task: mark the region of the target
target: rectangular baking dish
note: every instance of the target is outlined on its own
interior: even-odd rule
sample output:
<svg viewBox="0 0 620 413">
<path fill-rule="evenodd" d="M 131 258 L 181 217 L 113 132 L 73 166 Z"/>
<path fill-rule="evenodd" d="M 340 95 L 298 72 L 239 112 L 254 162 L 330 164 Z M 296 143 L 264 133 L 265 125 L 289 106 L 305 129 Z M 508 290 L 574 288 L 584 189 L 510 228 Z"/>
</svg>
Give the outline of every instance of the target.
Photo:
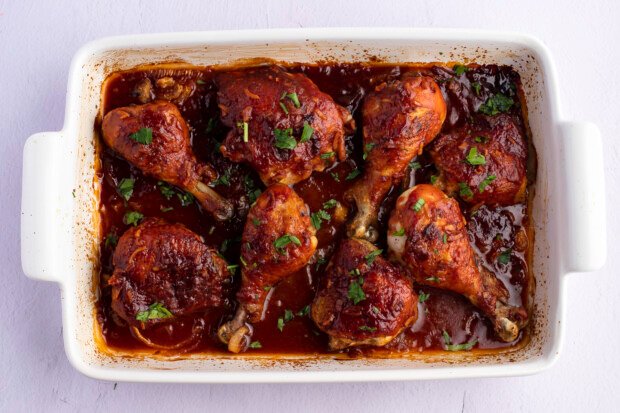
<svg viewBox="0 0 620 413">
<path fill-rule="evenodd" d="M 596 270 L 603 265 L 606 254 L 604 182 L 601 139 L 596 125 L 562 120 L 555 71 L 546 47 L 533 38 L 519 34 L 463 30 L 357 29 L 308 29 L 158 34 L 109 38 L 86 44 L 74 57 L 69 76 L 65 122 L 62 131 L 39 133 L 28 138 L 24 150 L 22 209 L 22 262 L 24 273 L 30 278 L 60 283 L 61 290 L 65 349 L 73 366 L 90 377 L 118 381 L 185 382 L 286 382 L 373 381 L 521 375 L 535 373 L 549 367 L 559 355 L 565 323 L 564 280 L 568 274 Z M 95 120 L 100 111 L 102 82 L 111 72 L 155 62 L 183 62 L 195 65 L 227 65 L 257 57 L 289 62 L 339 61 L 343 62 L 374 61 L 395 63 L 456 62 L 511 65 L 520 73 L 527 102 L 527 115 L 539 162 L 532 206 L 532 223 L 536 232 L 532 268 L 536 284 L 529 343 L 510 352 L 484 354 L 464 351 L 458 354 L 424 353 L 391 359 L 271 358 L 195 355 L 171 359 L 145 356 L 123 357 L 110 353 L 96 344 L 97 324 L 94 313 L 100 237 L 98 208 L 99 204 Z"/>
</svg>

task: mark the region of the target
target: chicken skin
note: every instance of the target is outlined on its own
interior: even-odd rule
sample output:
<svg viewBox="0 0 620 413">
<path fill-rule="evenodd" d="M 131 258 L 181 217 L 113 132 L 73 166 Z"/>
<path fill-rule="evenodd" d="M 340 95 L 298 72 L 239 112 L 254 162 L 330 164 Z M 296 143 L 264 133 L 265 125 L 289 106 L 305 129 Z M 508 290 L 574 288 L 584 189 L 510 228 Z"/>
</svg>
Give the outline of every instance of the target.
<svg viewBox="0 0 620 413">
<path fill-rule="evenodd" d="M 290 185 L 306 179 L 315 171 L 321 171 L 334 163 L 337 158 L 344 160 L 346 156 L 344 141 L 346 125 L 352 123 L 351 113 L 336 104 L 330 96 L 320 91 L 310 79 L 302 74 L 291 74 L 276 66 L 270 66 L 223 73 L 217 76 L 215 80 L 218 90 L 218 103 L 223 124 L 231 128 L 220 149 L 223 155 L 234 162 L 247 162 L 257 171 L 265 185 L 281 183 Z"/>
<path fill-rule="evenodd" d="M 511 116 L 504 114 L 496 116 L 482 116 L 476 119 L 473 124 L 459 128 L 449 133 L 440 135 L 432 144 L 430 153 L 440 173 L 435 185 L 450 194 L 458 194 L 463 201 L 473 204 L 511 205 L 524 200 L 526 191 L 527 181 L 526 176 L 527 146 L 524 133 L 521 127 L 516 124 Z"/>
<path fill-rule="evenodd" d="M 439 132 L 446 116 L 446 105 L 439 87 L 432 78 L 425 76 L 404 75 L 402 79 L 380 84 L 365 99 L 363 105 L 363 135 L 366 163 L 364 176 L 347 193 L 347 198 L 354 201 L 357 207 L 357 214 L 348 226 L 348 236 L 365 239 L 372 242 L 378 238 L 377 217 L 380 206 L 391 187 L 401 182 L 408 164 Z"/>
<path fill-rule="evenodd" d="M 165 321 L 169 318 L 193 314 L 224 305 L 226 292 L 229 287 L 231 280 L 226 261 L 218 255 L 216 250 L 205 245 L 201 237 L 180 224 L 171 224 L 157 218 L 148 218 L 139 225 L 131 228 L 120 237 L 113 256 L 114 272 L 108 283 L 112 288 L 112 309 L 131 326 L 144 328 Z"/>
<path fill-rule="evenodd" d="M 398 198 L 396 206 L 391 215 L 388 226 L 388 243 L 391 257 L 405 265 L 417 283 L 453 291 L 464 296 L 476 306 L 493 321 L 495 331 L 502 340 L 509 342 L 517 339 L 520 329 L 526 325 L 527 315 L 525 309 L 508 305 L 509 294 L 503 283 L 487 270 L 477 266 L 473 249 L 470 245 L 464 219 L 457 202 L 432 185 L 420 184 L 406 191 Z"/>
<path fill-rule="evenodd" d="M 317 246 L 316 230 L 311 223 L 309 207 L 288 185 L 276 184 L 267 188 L 258 198 L 256 202 L 250 209 L 243 232 L 241 250 L 242 276 L 241 287 L 237 294 L 239 305 L 235 318 L 221 327 L 219 333 L 220 339 L 227 344 L 229 350 L 236 353 L 246 349 L 251 335 L 251 328 L 245 321 L 252 323 L 263 320 L 266 300 L 272 287 L 291 274 L 305 266 L 313 255 Z"/>
<path fill-rule="evenodd" d="M 198 162 L 191 149 L 189 130 L 185 121 L 174 104 L 162 100 L 147 104 L 114 109 L 105 115 L 102 125 L 103 138 L 107 145 L 147 175 L 174 185 L 192 194 L 205 210 L 213 214 L 216 219 L 225 220 L 231 217 L 233 212 L 232 204 L 206 185 L 217 177 L 217 172 L 209 165 Z"/>
<path fill-rule="evenodd" d="M 381 251 L 372 244 L 364 240 L 352 239 L 344 239 L 326 269 L 326 277 L 311 306 L 311 317 L 319 328 L 329 335 L 329 349 L 339 350 L 354 346 L 385 346 L 404 329 L 414 323 L 418 316 L 417 307 L 418 298 L 412 287 L 411 283 L 400 268 L 388 262 L 380 255 Z"/>
</svg>

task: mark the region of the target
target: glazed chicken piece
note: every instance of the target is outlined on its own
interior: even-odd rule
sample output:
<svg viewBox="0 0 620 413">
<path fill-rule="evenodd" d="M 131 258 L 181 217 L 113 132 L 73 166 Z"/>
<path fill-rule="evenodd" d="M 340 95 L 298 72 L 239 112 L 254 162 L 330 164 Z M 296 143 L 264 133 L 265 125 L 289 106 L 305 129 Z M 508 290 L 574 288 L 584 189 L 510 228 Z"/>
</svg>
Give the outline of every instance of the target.
<svg viewBox="0 0 620 413">
<path fill-rule="evenodd" d="M 165 321 L 169 318 L 193 314 L 224 305 L 226 292 L 231 281 L 231 277 L 225 260 L 219 256 L 217 250 L 206 245 L 200 236 L 180 224 L 171 224 L 157 218 L 148 218 L 139 225 L 131 228 L 120 237 L 113 256 L 114 271 L 109 281 L 112 291 L 112 309 L 131 326 L 143 328 Z"/>
<path fill-rule="evenodd" d="M 527 145 L 523 128 L 515 123 L 512 117 L 506 114 L 495 116 L 482 116 L 477 118 L 472 125 L 466 125 L 447 134 L 440 135 L 432 144 L 430 153 L 440 173 L 435 185 L 449 194 L 458 194 L 463 201 L 473 204 L 479 203 L 501 205 L 510 205 L 524 200 L 527 186 L 526 170 L 527 154 Z"/>
<path fill-rule="evenodd" d="M 464 296 L 476 306 L 493 321 L 495 331 L 502 340 L 509 342 L 517 339 L 520 329 L 526 325 L 527 315 L 525 309 L 508 305 L 509 294 L 503 283 L 487 270 L 477 265 L 474 253 L 469 241 L 464 218 L 456 200 L 447 197 L 442 191 L 431 185 L 421 184 L 409 189 L 400 196 L 390 218 L 388 228 L 388 243 L 391 257 L 402 263 L 407 267 L 417 283 L 453 291 Z"/>
<path fill-rule="evenodd" d="M 322 171 L 334 163 L 336 159 L 344 160 L 346 156 L 344 141 L 345 126 L 352 125 L 352 118 L 349 112 L 335 103 L 330 96 L 320 91 L 306 75 L 288 73 L 276 66 L 270 66 L 223 73 L 214 78 L 218 89 L 218 104 L 221 110 L 223 124 L 231 128 L 220 149 L 224 156 L 235 162 L 247 162 L 257 171 L 265 184 L 282 183 L 290 185 L 306 179 L 315 171 Z"/>
<path fill-rule="evenodd" d="M 217 178 L 217 172 L 209 165 L 198 162 L 191 149 L 189 130 L 185 121 L 174 104 L 162 100 L 147 104 L 114 109 L 105 115 L 102 125 L 103 138 L 107 145 L 147 175 L 174 185 L 192 194 L 204 209 L 213 214 L 217 220 L 226 220 L 232 216 L 233 210 L 231 203 L 223 198 L 206 184 Z"/>
<path fill-rule="evenodd" d="M 410 281 L 399 267 L 390 263 L 381 256 L 381 251 L 372 244 L 364 240 L 354 239 L 345 239 L 340 245 L 325 271 L 326 276 L 316 295 L 311 307 L 311 317 L 319 328 L 329 335 L 329 349 L 340 350 L 354 346 L 384 346 L 397 336 L 402 330 L 415 322 L 418 316 L 417 304 L 419 299 L 413 289 Z"/>
<path fill-rule="evenodd" d="M 228 345 L 229 350 L 235 353 L 246 350 L 251 334 L 251 327 L 245 321 L 252 323 L 264 319 L 265 303 L 271 288 L 284 278 L 305 266 L 313 255 L 317 246 L 316 229 L 311 225 L 309 208 L 305 203 L 290 187 L 277 183 L 267 188 L 258 198 L 249 211 L 243 233 L 241 250 L 242 276 L 241 287 L 237 294 L 239 305 L 235 318 L 221 327 L 219 333 L 221 341 Z"/>
<path fill-rule="evenodd" d="M 404 75 L 402 79 L 380 84 L 365 98 L 363 106 L 363 135 L 366 163 L 364 176 L 346 194 L 347 198 L 354 201 L 357 207 L 357 214 L 348 226 L 348 236 L 365 239 L 373 242 L 378 238 L 377 217 L 380 206 L 391 187 L 401 182 L 409 162 L 438 134 L 446 116 L 446 106 L 439 87 L 432 78 L 425 76 Z"/>
</svg>

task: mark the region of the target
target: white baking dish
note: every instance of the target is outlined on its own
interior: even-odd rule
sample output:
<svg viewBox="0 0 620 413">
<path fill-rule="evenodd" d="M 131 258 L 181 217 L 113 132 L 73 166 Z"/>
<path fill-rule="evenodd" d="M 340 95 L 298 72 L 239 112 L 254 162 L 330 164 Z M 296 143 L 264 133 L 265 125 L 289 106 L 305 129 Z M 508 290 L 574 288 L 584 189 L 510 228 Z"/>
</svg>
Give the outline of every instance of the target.
<svg viewBox="0 0 620 413">
<path fill-rule="evenodd" d="M 604 190 L 601 140 L 596 126 L 588 123 L 566 122 L 561 117 L 555 71 L 546 48 L 534 38 L 517 34 L 453 30 L 373 29 L 362 28 L 207 32 L 146 35 L 104 39 L 84 46 L 74 58 L 69 77 L 65 123 L 62 131 L 35 134 L 25 144 L 22 204 L 22 261 L 25 274 L 31 278 L 58 282 L 61 287 L 65 347 L 68 357 L 78 370 L 92 377 L 110 380 L 196 382 L 264 382 L 393 380 L 520 375 L 538 372 L 550 366 L 560 353 L 564 324 L 563 280 L 568 273 L 596 270 L 604 264 L 606 252 Z M 97 346 L 94 339 L 98 327 L 94 317 L 95 284 L 98 270 L 99 221 L 94 122 L 100 108 L 101 83 L 109 73 L 141 64 L 166 61 L 181 61 L 198 65 L 219 65 L 254 57 L 263 57 L 292 62 L 315 62 L 320 60 L 363 61 L 376 58 L 388 62 L 467 62 L 509 64 L 520 73 L 527 101 L 529 122 L 538 156 L 538 171 L 532 210 L 536 236 L 532 269 L 536 280 L 531 340 L 524 348 L 504 354 L 450 356 L 424 353 L 400 359 L 338 360 L 323 357 L 318 359 L 279 359 L 217 358 L 201 355 L 175 360 L 147 357 L 121 357 L 110 354 Z"/>
</svg>

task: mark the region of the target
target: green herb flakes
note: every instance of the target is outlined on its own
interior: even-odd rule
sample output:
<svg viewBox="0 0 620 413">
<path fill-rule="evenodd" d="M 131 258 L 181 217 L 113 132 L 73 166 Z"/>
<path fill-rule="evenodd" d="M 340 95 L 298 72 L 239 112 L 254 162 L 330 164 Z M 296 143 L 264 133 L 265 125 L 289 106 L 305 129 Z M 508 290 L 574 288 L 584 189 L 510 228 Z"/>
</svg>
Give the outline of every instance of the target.
<svg viewBox="0 0 620 413">
<path fill-rule="evenodd" d="M 152 129 L 150 128 L 142 128 L 128 136 L 128 137 L 138 143 L 140 143 L 146 145 L 152 143 L 153 138 L 152 133 Z"/>
<path fill-rule="evenodd" d="M 164 319 L 173 317 L 172 313 L 161 304 L 156 302 L 150 305 L 147 310 L 138 312 L 136 316 L 136 320 L 143 322 L 150 320 L 157 319 Z"/>
</svg>

